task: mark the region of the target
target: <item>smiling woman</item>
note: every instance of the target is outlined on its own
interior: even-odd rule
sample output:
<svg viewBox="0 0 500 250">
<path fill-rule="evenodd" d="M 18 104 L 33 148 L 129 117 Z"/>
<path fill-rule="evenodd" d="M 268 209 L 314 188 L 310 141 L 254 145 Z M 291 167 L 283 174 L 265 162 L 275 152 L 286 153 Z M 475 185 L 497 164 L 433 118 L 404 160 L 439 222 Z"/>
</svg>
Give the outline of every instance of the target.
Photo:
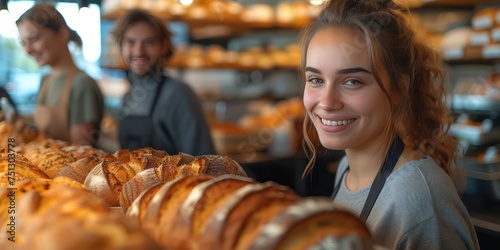
<svg viewBox="0 0 500 250">
<path fill-rule="evenodd" d="M 79 35 L 69 27 L 61 13 L 53 5 L 46 3 L 41 3 L 34 6 L 21 15 L 16 22 L 19 32 L 21 43 L 25 50 L 35 61 L 39 67 L 49 66 L 51 70 L 50 74 L 43 77 L 40 90 L 38 94 L 34 117 L 35 124 L 39 131 L 49 138 L 67 141 L 75 144 L 90 145 L 95 145 L 99 136 L 100 126 L 104 111 L 103 98 L 95 80 L 79 69 L 75 63 L 68 47 L 68 42 L 72 41 L 81 47 L 82 41 Z"/>
<path fill-rule="evenodd" d="M 302 58 L 301 67 L 305 83 L 303 100 L 307 113 L 304 124 L 304 133 L 311 161 L 305 173 L 311 170 L 316 150 L 320 145 L 330 150 L 345 150 L 346 156 L 339 162 L 332 198 L 351 207 L 372 231 L 376 244 L 389 249 L 478 249 L 478 243 L 470 217 L 460 199 L 461 189 L 452 182 L 461 174 L 456 164 L 457 142 L 446 134 L 452 118 L 443 101 L 445 93 L 436 54 L 416 38 L 405 18 L 407 10 L 389 0 L 362 0 L 358 1 L 342 0 L 331 0 L 316 20 L 302 34 Z"/>
<path fill-rule="evenodd" d="M 35 4 L 35 1 L 8 1 L 8 16 L 1 19 L 0 32 L 0 86 L 4 86 L 10 94 L 17 106 L 20 113 L 24 116 L 31 116 L 34 111 L 36 98 L 39 88 L 41 76 L 47 74 L 49 69 L 45 67 L 38 67 L 36 62 L 33 58 L 23 51 L 23 49 L 19 44 L 19 33 L 17 28 L 15 22 L 21 15 Z M 69 49 L 76 63 L 81 69 L 85 69 L 92 77 L 99 77 L 100 72 L 99 61 L 101 51 L 100 30 L 100 7 L 96 4 L 90 4 L 85 12 L 80 11 L 77 1 L 72 2 L 71 1 L 54 3 L 55 8 L 59 11 L 66 21 L 68 26 L 73 28 L 81 36 L 83 43 L 82 47 L 75 46 L 73 42 L 68 43 Z"/>
</svg>

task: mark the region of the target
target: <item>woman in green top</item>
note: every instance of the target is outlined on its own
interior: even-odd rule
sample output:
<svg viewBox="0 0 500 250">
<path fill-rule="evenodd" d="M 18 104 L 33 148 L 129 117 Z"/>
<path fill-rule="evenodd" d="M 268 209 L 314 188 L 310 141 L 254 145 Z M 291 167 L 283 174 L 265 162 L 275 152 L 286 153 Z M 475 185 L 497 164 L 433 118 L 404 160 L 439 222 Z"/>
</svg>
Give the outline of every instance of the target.
<svg viewBox="0 0 500 250">
<path fill-rule="evenodd" d="M 81 46 L 81 39 L 75 31 L 69 28 L 62 16 L 53 5 L 46 3 L 41 3 L 34 6 L 24 13 L 16 22 L 20 34 L 20 38 L 26 52 L 33 57 L 39 66 L 49 65 L 52 73 L 43 77 L 34 116 L 35 123 L 40 132 L 50 138 L 62 140 L 81 145 L 95 145 L 99 135 L 100 125 L 104 110 L 103 98 L 95 80 L 79 69 L 73 60 L 67 45 L 70 40 Z"/>
</svg>

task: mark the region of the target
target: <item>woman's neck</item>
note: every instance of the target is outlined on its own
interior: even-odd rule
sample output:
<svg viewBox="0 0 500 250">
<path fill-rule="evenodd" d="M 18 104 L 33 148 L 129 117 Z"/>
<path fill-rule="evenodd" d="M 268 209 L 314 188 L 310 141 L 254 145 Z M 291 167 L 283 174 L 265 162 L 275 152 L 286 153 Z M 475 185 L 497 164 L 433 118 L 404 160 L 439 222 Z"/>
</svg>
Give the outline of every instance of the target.
<svg viewBox="0 0 500 250">
<path fill-rule="evenodd" d="M 348 190 L 355 191 L 371 185 L 381 168 L 387 154 L 387 150 L 393 141 L 381 140 L 373 140 L 374 143 L 361 147 L 346 149 L 346 154 L 349 164 L 349 171 L 346 177 L 346 183 Z M 406 146 L 404 150 L 399 158 L 393 171 L 411 160 L 412 150 Z"/>
<path fill-rule="evenodd" d="M 63 56 L 55 63 L 50 65 L 51 67 L 51 75 L 55 77 L 63 75 L 67 75 L 69 72 L 74 71 L 78 68 L 77 67 L 68 51 L 68 54 Z"/>
</svg>

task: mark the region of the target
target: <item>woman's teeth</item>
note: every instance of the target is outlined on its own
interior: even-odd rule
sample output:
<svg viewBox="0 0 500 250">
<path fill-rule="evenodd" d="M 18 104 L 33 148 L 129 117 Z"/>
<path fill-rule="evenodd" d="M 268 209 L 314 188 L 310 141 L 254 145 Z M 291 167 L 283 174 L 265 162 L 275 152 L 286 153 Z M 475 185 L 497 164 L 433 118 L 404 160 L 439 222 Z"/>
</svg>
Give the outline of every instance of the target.
<svg viewBox="0 0 500 250">
<path fill-rule="evenodd" d="M 324 125 L 331 126 L 339 126 L 348 124 L 354 121 L 354 119 L 343 120 L 335 121 L 328 120 L 324 119 L 321 119 L 321 121 Z"/>
</svg>

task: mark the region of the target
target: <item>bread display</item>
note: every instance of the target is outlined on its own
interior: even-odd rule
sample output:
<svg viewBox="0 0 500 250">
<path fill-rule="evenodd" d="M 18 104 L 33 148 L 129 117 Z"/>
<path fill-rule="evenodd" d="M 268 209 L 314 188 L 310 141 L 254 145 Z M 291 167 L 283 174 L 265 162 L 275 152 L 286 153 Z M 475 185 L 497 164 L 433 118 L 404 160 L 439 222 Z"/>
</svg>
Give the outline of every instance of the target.
<svg viewBox="0 0 500 250">
<path fill-rule="evenodd" d="M 361 246 L 357 249 L 370 249 L 371 243 L 370 233 L 364 224 L 348 209 L 325 198 L 315 197 L 301 198 L 290 189 L 272 182 L 258 183 L 245 177 L 230 175 L 215 177 L 207 175 L 183 175 L 171 181 L 156 184 L 140 194 L 127 211 L 127 216 L 142 226 L 147 233 L 166 249 L 291 249 L 306 249 L 336 242 Z"/>
<path fill-rule="evenodd" d="M 370 234 L 368 229 L 357 217 L 344 207 L 331 201 L 330 199 L 319 197 L 310 197 L 302 199 L 285 209 L 264 226 L 257 237 L 255 241 L 248 246 L 244 246 L 236 249 L 280 249 L 295 250 L 316 248 L 325 249 L 331 249 L 332 245 L 328 246 L 326 245 L 330 238 L 334 239 L 352 235 L 353 234 L 359 237 L 361 242 L 369 242 L 370 238 Z"/>
<path fill-rule="evenodd" d="M 55 177 L 60 170 L 64 168 L 71 163 L 75 162 L 76 158 L 70 153 L 57 148 L 44 148 L 38 147 L 36 148 L 32 148 L 25 153 L 26 158 L 27 158 L 36 165 L 43 171 L 51 178 Z"/>
<path fill-rule="evenodd" d="M 245 225 L 248 224 L 252 214 L 261 209 L 267 206 L 272 206 L 276 201 L 286 206 L 292 204 L 298 200 L 299 196 L 295 194 L 292 190 L 286 187 L 277 185 L 268 181 L 267 183 L 257 183 L 248 185 L 238 190 L 221 206 L 213 213 L 218 216 L 212 216 L 200 230 L 203 232 L 200 236 L 199 243 L 200 246 L 213 246 L 213 249 L 234 249 Z"/>
<path fill-rule="evenodd" d="M 92 148 L 75 146 L 60 141 L 43 140 L 21 146 L 17 148 L 23 154 L 15 153 L 7 154 L 5 150 L 0 151 L 0 209 L 7 211 L 12 204 L 9 196 L 15 189 L 16 201 L 16 218 L 7 213 L 0 214 L 0 223 L 6 224 L 14 220 L 16 231 L 16 249 L 300 249 L 309 248 L 313 249 L 330 244 L 344 244 L 369 249 L 371 243 L 369 231 L 351 212 L 326 199 L 301 198 L 290 189 L 272 182 L 260 183 L 248 178 L 242 167 L 229 156 L 211 155 L 195 156 L 183 153 L 169 155 L 163 151 L 147 148 L 135 150 L 119 150 L 113 153 L 104 153 Z M 3 234 L 0 243 L 0 249 L 11 249 L 12 243 L 7 238 L 8 234 Z M 9 161 L 16 158 L 16 176 L 9 179 Z M 295 113 L 282 107 L 284 113 Z M 121 206 L 121 211 L 111 207 Z"/>
<path fill-rule="evenodd" d="M 180 176 L 188 174 L 205 174 L 213 176 L 218 176 L 228 174 L 232 174 L 245 177 L 246 174 L 238 163 L 226 156 L 210 155 L 206 155 L 195 157 L 191 155 L 183 153 L 179 153 L 178 155 L 170 155 L 163 157 L 157 168 L 151 169 L 147 169 L 138 173 L 123 185 L 122 191 L 120 192 L 119 201 L 120 206 L 126 211 L 139 194 L 148 188 L 158 183 L 170 181 Z"/>
<path fill-rule="evenodd" d="M 27 159 L 21 155 L 12 153 L 13 157 L 9 157 L 2 148 L 0 151 L 0 188 L 3 187 L 12 186 L 9 184 L 26 179 L 34 179 L 49 178 L 46 173 L 40 170 L 37 166 L 32 163 Z M 15 163 L 12 163 L 12 159 L 15 159 Z"/>
<path fill-rule="evenodd" d="M 112 210 L 101 200 L 90 192 L 67 186 L 49 187 L 44 190 L 40 189 L 40 185 L 34 185 L 30 190 L 18 189 L 17 196 L 18 204 L 16 212 L 16 231 L 15 242 L 11 242 L 6 238 L 7 234 L 2 234 L 0 241 L 0 248 L 5 249 L 89 249 L 162 249 L 153 241 L 136 225 L 125 219 L 122 213 Z M 3 195 L 0 204 L 4 205 L 8 197 Z M 7 224 L 6 217 L 1 222 Z M 19 187 L 28 185 L 22 182 Z M 46 184 L 55 180 L 47 180 Z"/>
</svg>

